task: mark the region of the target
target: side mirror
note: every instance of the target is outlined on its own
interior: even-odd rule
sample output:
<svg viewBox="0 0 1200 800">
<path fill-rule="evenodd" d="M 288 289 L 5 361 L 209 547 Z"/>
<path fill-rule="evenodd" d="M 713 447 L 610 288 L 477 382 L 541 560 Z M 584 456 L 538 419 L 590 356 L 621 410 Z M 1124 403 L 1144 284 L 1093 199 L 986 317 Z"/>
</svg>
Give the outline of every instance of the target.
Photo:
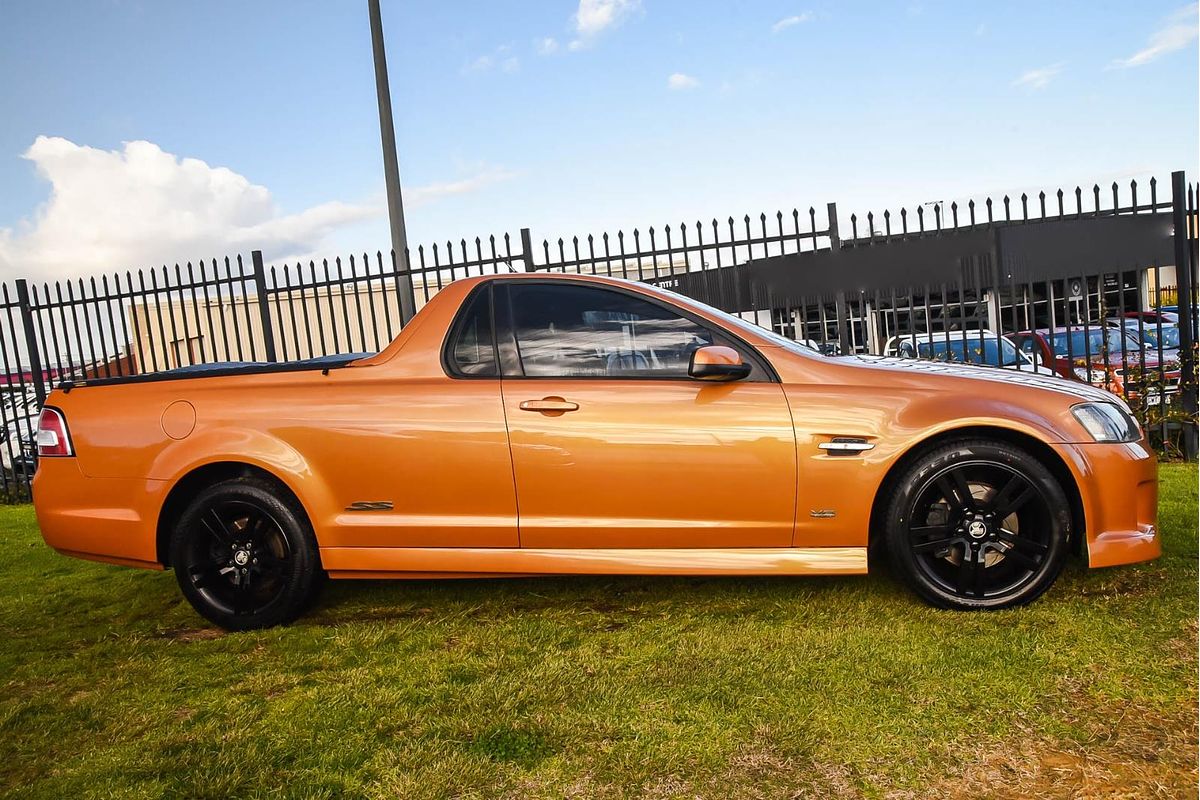
<svg viewBox="0 0 1200 800">
<path fill-rule="evenodd" d="M 752 370 L 751 365 L 743 362 L 741 356 L 735 349 L 725 346 L 711 345 L 699 348 L 692 353 L 688 374 L 693 379 L 708 381 L 732 381 L 748 377 Z"/>
</svg>

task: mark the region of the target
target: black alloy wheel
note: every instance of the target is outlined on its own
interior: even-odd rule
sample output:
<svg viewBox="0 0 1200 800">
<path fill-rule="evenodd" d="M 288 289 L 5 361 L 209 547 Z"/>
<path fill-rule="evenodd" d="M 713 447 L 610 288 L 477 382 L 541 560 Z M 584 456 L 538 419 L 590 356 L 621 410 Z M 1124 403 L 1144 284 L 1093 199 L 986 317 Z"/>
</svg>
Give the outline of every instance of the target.
<svg viewBox="0 0 1200 800">
<path fill-rule="evenodd" d="M 1047 590 L 1064 565 L 1071 520 L 1067 499 L 1060 485 L 1044 465 L 1024 451 L 1001 442 L 971 441 L 944 446 L 919 458 L 902 477 L 889 512 L 887 535 L 888 551 L 904 579 L 926 600 L 941 607 L 965 609 L 993 609 L 1028 603 Z"/>
<path fill-rule="evenodd" d="M 244 630 L 268 627 L 294 620 L 310 604 L 323 578 L 314 536 L 302 511 L 279 497 L 275 486 L 252 479 L 237 479 L 213 485 L 199 494 L 178 521 L 171 540 L 171 563 L 183 594 L 201 615 L 228 630 Z"/>
</svg>

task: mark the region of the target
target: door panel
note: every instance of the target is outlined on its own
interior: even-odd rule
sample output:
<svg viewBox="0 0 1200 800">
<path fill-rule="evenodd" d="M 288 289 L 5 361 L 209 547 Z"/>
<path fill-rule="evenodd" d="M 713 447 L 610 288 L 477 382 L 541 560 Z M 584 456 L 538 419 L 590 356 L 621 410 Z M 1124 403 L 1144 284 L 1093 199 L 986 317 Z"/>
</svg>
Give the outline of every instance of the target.
<svg viewBox="0 0 1200 800">
<path fill-rule="evenodd" d="M 323 440 L 309 443 L 308 451 L 326 454 L 324 468 L 338 511 L 330 532 L 320 540 L 325 547 L 519 547 L 512 467 L 493 337 L 490 289 L 484 284 L 465 300 L 445 347 L 443 366 L 452 375 L 348 386 L 338 405 L 323 403 L 307 435 Z"/>
<path fill-rule="evenodd" d="M 742 548 L 791 546 L 796 483 L 795 436 L 786 399 L 765 362 L 721 332 L 671 306 L 628 291 L 556 281 L 552 283 L 513 282 L 496 293 L 497 334 L 503 377 L 501 384 L 516 486 L 522 548 Z M 699 347 L 716 344 L 734 347 L 753 367 L 747 379 L 713 384 L 688 378 L 691 356 Z"/>
<path fill-rule="evenodd" d="M 440 380 L 406 381 L 364 388 L 360 382 L 343 393 L 330 393 L 309 415 L 299 408 L 281 411 L 277 436 L 286 441 L 295 439 L 296 449 L 309 455 L 329 491 L 337 512 L 319 538 L 323 546 L 362 547 L 518 547 L 515 499 L 510 458 L 498 380 Z M 390 508 L 353 506 L 357 504 L 392 503 Z"/>
<path fill-rule="evenodd" d="M 780 386 L 773 383 L 706 384 L 698 381 L 663 381 L 507 379 L 501 381 L 517 488 L 521 546 L 533 548 L 667 548 L 786 547 L 792 544 L 796 479 L 794 434 L 790 414 Z M 521 405 L 546 399 L 579 407 L 569 411 L 522 410 Z"/>
</svg>

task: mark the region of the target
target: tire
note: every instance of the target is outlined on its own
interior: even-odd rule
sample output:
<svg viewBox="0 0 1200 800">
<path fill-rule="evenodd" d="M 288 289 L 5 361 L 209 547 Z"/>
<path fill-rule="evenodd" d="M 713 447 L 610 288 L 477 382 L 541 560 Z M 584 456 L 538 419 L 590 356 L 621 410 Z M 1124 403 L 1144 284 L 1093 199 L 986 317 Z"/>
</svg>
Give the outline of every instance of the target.
<svg viewBox="0 0 1200 800">
<path fill-rule="evenodd" d="M 1064 566 L 1071 529 L 1070 505 L 1062 487 L 1046 467 L 1027 452 L 1001 441 L 966 440 L 941 446 L 919 456 L 900 476 L 887 512 L 885 536 L 888 554 L 898 574 L 919 596 L 936 607 L 964 610 L 993 610 L 1028 604 L 1052 586 Z"/>
<path fill-rule="evenodd" d="M 170 537 L 170 557 L 182 594 L 200 615 L 228 631 L 239 631 L 266 628 L 290 622 L 304 612 L 315 598 L 325 578 L 315 537 L 304 511 L 290 498 L 284 499 L 271 483 L 255 478 L 238 478 L 217 483 L 201 491 L 181 515 Z"/>
</svg>

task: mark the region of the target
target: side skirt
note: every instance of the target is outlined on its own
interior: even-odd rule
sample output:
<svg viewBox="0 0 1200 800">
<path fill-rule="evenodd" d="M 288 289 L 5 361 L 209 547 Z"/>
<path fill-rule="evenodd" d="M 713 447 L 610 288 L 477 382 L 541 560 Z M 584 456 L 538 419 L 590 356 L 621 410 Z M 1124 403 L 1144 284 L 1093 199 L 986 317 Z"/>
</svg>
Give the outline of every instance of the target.
<svg viewBox="0 0 1200 800">
<path fill-rule="evenodd" d="M 856 547 L 711 549 L 531 549 L 509 548 L 387 548 L 332 547 L 321 549 L 322 564 L 332 578 L 391 578 L 492 577 L 568 574 L 685 575 L 820 575 L 865 574 L 867 570 L 867 548 Z"/>
</svg>

